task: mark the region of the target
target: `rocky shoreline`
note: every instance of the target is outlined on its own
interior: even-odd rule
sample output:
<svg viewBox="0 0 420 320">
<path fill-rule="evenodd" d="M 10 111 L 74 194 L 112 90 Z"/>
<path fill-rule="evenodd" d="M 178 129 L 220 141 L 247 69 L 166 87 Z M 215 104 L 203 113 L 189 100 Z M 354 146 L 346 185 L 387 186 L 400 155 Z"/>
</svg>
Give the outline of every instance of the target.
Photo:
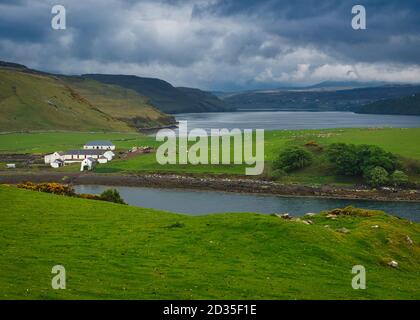
<svg viewBox="0 0 420 320">
<path fill-rule="evenodd" d="M 144 174 L 140 175 L 116 174 L 74 173 L 45 172 L 29 173 L 22 173 L 0 172 L 0 184 L 15 184 L 27 181 L 36 183 L 47 182 L 56 182 L 77 185 L 90 184 L 116 186 L 132 186 L 162 188 L 176 188 L 210 190 L 242 193 L 265 194 L 284 196 L 305 197 L 316 197 L 336 199 L 359 199 L 383 201 L 411 201 L 420 202 L 420 190 L 386 189 L 375 189 L 348 187 L 340 187 L 327 185 L 321 186 L 310 186 L 291 184 L 281 184 L 270 181 L 242 178 L 223 177 L 205 176 L 207 177 L 173 174 Z"/>
</svg>

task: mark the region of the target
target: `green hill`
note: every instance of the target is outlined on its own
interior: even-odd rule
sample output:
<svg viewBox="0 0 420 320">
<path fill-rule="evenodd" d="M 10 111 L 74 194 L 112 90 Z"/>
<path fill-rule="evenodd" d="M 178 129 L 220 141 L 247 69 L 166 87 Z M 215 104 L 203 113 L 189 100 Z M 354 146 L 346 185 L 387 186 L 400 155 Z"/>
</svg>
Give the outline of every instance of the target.
<svg viewBox="0 0 420 320">
<path fill-rule="evenodd" d="M 194 88 L 182 87 L 175 88 L 181 91 L 188 96 L 191 100 L 196 101 L 196 105 L 195 110 L 206 112 L 215 112 L 226 111 L 226 107 L 223 101 L 213 94 L 209 92 L 203 91 L 199 89 Z M 193 111 L 196 112 L 198 111 Z"/>
<path fill-rule="evenodd" d="M 151 106 L 148 99 L 131 90 L 78 77 L 67 77 L 53 75 L 32 70 L 20 65 L 3 62 L 0 65 L 0 132 L 15 131 L 67 130 L 76 131 L 99 131 L 132 132 L 139 128 L 158 127 L 174 123 L 174 118 L 163 113 Z"/>
<path fill-rule="evenodd" d="M 149 98 L 140 95 L 133 90 L 128 89 L 115 85 L 106 84 L 93 80 L 80 77 L 63 77 L 64 81 L 94 104 L 101 111 L 129 124 L 137 128 L 143 128 L 158 127 L 172 124 L 176 122 L 173 116 L 167 115 L 152 106 Z"/>
<path fill-rule="evenodd" d="M 198 89 L 184 88 L 178 88 L 174 87 L 169 83 L 160 79 L 139 77 L 135 76 L 125 75 L 87 74 L 82 77 L 105 83 L 112 84 L 131 89 L 144 96 L 149 97 L 153 106 L 166 113 L 200 112 L 215 111 L 225 111 L 224 102 L 212 94 Z"/>
<path fill-rule="evenodd" d="M 381 114 L 404 115 L 420 115 L 420 94 L 412 94 L 412 95 L 400 98 L 383 100 L 377 101 L 363 106 L 356 110 L 357 113 L 374 114 Z"/>
<path fill-rule="evenodd" d="M 420 224 L 386 215 L 381 212 L 350 209 L 343 210 L 334 219 L 321 215 L 311 217 L 312 225 L 271 216 L 248 213 L 189 216 L 98 201 L 80 199 L 0 186 L 0 218 L 2 225 L 0 236 L 0 270 L 8 270 L 0 273 L 0 298 L 5 299 L 420 299 Z M 66 268 L 67 279 L 66 290 L 52 290 L 51 285 L 51 267 L 60 264 Z M 364 265 L 367 273 L 367 290 L 353 290 L 351 284 L 353 275 L 351 271 L 354 265 Z M 395 270 L 386 264 L 395 259 L 400 265 Z M 407 240 L 407 236 L 412 240 L 411 245 Z"/>
<path fill-rule="evenodd" d="M 53 77 L 39 74 L 28 73 L 10 69 L 0 69 L 0 131 L 58 130 L 91 131 L 134 131 L 128 124 L 118 120 L 94 107 L 90 102 L 73 89 L 57 79 Z"/>
</svg>

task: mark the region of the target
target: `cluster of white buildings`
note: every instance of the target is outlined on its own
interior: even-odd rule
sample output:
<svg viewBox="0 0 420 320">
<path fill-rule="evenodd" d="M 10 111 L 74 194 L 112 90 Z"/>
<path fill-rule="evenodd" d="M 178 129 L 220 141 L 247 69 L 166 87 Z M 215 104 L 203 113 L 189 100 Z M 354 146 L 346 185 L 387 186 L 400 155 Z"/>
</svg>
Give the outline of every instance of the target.
<svg viewBox="0 0 420 320">
<path fill-rule="evenodd" d="M 114 158 L 115 154 L 114 155 L 115 145 L 110 141 L 106 141 L 101 140 L 97 141 L 91 141 L 85 144 L 82 150 L 70 150 L 66 152 L 55 152 L 51 154 L 45 155 L 44 160 L 46 164 L 50 164 L 50 166 L 54 168 L 58 168 L 66 164 L 77 163 L 81 163 L 81 171 L 93 169 L 97 163 L 106 163 Z"/>
</svg>

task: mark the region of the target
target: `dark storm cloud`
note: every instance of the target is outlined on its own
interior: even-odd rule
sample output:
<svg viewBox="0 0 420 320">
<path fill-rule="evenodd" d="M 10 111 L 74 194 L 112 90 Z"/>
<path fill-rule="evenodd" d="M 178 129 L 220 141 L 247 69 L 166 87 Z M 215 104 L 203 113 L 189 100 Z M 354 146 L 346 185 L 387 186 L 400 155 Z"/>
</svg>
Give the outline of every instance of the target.
<svg viewBox="0 0 420 320">
<path fill-rule="evenodd" d="M 351 8 L 360 2 L 344 1 L 285 0 L 281 1 L 222 1 L 212 4 L 196 6 L 194 10 L 194 16 L 199 17 L 210 15 L 229 17 L 247 16 L 249 23 L 256 24 L 269 33 L 278 35 L 289 39 L 298 45 L 310 44 L 322 50 L 329 50 L 341 57 L 346 57 L 360 61 L 376 61 L 380 60 L 397 62 L 420 63 L 420 4 L 419 0 L 403 1 L 361 1 L 367 12 L 367 30 L 358 33 L 350 27 L 351 17 Z"/>
<path fill-rule="evenodd" d="M 9 60 L 50 71 L 75 73 L 96 72 L 126 73 L 160 77 L 180 85 L 199 86 L 215 89 L 230 87 L 274 86 L 283 83 L 304 83 L 332 79 L 358 78 L 364 80 L 407 81 L 420 81 L 420 5 L 418 1 L 363 1 L 367 11 L 367 30 L 357 32 L 351 28 L 351 8 L 357 2 L 328 0 L 282 1 L 227 1 L 205 0 L 194 1 L 168 0 L 164 1 L 106 0 L 0 1 L 0 59 Z M 57 31 L 51 28 L 51 7 L 55 4 L 65 5 L 67 12 L 67 30 Z"/>
</svg>

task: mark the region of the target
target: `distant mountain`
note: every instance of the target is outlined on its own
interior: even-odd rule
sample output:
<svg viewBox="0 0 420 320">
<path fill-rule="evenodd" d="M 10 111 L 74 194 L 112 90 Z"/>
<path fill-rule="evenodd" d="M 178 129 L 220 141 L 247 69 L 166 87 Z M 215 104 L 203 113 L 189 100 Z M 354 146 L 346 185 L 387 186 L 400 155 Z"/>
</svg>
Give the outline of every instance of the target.
<svg viewBox="0 0 420 320">
<path fill-rule="evenodd" d="M 24 70 L 30 70 L 25 66 L 20 64 L 9 62 L 4 61 L 0 61 L 0 67 L 7 68 L 19 69 Z"/>
<path fill-rule="evenodd" d="M 133 90 L 140 94 L 149 98 L 153 106 L 166 113 L 202 112 L 215 111 L 224 111 L 227 109 L 224 102 L 211 93 L 197 89 L 187 88 L 178 88 L 174 87 L 169 83 L 160 79 L 139 77 L 138 76 L 122 75 L 94 74 L 86 74 L 81 77 L 95 80 L 104 83 L 116 85 Z"/>
<path fill-rule="evenodd" d="M 378 114 L 406 115 L 420 115 L 420 94 L 414 94 L 409 96 L 393 99 L 381 100 L 362 106 L 356 110 L 357 113 Z"/>
<path fill-rule="evenodd" d="M 251 91 L 228 95 L 223 97 L 223 99 L 228 107 L 235 109 L 257 109 L 294 110 L 301 111 L 305 110 L 312 111 L 343 111 L 352 110 L 366 104 L 383 99 L 392 99 L 410 95 L 420 93 L 420 85 L 386 85 L 373 87 L 347 88 L 339 88 L 331 87 L 327 90 L 320 88 L 325 88 L 320 85 L 316 88 L 312 87 L 282 89 L 259 91 Z"/>
<path fill-rule="evenodd" d="M 192 101 L 197 101 L 198 108 L 204 111 L 212 112 L 225 111 L 226 107 L 224 102 L 215 95 L 213 93 L 194 88 L 180 87 L 176 88 L 181 91 L 188 96 L 189 96 Z"/>
<path fill-rule="evenodd" d="M 10 131 L 57 130 L 82 131 L 135 131 L 140 128 L 146 128 L 167 125 L 175 122 L 174 118 L 159 111 L 152 106 L 147 98 L 141 96 L 134 91 L 120 87 L 78 77 L 69 77 L 50 74 L 29 69 L 22 65 L 0 61 L 0 132 Z"/>
<path fill-rule="evenodd" d="M 376 87 L 386 85 L 386 83 L 384 82 L 380 82 L 374 81 L 370 82 L 350 81 L 325 81 L 321 82 L 314 85 L 301 88 L 302 90 L 315 89 L 337 89 L 335 90 L 343 89 L 352 89 L 359 88 Z"/>
</svg>

